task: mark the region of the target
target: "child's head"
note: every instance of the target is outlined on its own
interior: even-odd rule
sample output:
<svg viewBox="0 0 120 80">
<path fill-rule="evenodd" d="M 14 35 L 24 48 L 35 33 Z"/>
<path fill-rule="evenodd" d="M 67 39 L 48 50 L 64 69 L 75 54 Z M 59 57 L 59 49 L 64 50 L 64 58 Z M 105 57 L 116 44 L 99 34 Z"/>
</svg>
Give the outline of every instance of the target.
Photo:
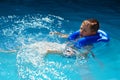
<svg viewBox="0 0 120 80">
<path fill-rule="evenodd" d="M 95 19 L 87 19 L 89 20 L 84 20 L 82 23 L 81 28 L 80 26 L 80 31 L 81 37 L 88 36 L 96 34 L 99 28 L 99 22 Z"/>
</svg>

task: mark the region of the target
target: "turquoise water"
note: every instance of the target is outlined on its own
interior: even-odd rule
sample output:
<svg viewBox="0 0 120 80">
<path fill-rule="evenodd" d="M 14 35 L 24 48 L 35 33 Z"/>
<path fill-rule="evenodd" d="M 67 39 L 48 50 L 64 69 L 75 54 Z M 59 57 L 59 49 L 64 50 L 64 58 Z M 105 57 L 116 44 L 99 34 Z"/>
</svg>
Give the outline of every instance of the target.
<svg viewBox="0 0 120 80">
<path fill-rule="evenodd" d="M 1 10 L 0 17 L 0 50 L 7 50 L 14 49 L 18 51 L 13 53 L 4 52 L 0 52 L 0 79 L 3 80 L 119 80 L 120 78 L 119 76 L 120 72 L 120 53 L 119 55 L 120 49 L 120 42 L 119 44 L 120 38 L 119 39 L 120 33 L 120 22 L 120 10 L 119 1 L 108 1 L 90 0 L 86 1 L 78 0 L 64 0 L 66 1 L 58 0 L 45 1 L 31 0 L 21 0 L 23 1 L 17 0 L 6 0 L 0 2 L 0 12 Z M 43 41 L 52 42 L 62 43 L 66 42 L 66 39 L 62 39 L 57 36 L 53 36 L 49 35 L 49 32 L 54 31 L 58 31 L 60 32 L 69 34 L 79 29 L 79 27 L 83 19 L 91 18 L 92 17 L 98 19 L 100 22 L 100 27 L 109 34 L 110 38 L 110 40 L 109 44 L 105 45 L 101 43 L 101 45 L 97 44 L 95 49 L 92 51 L 94 52 L 96 56 L 96 60 L 91 57 L 91 56 L 86 60 L 82 60 L 71 58 L 67 58 L 67 57 L 56 54 L 49 54 L 45 56 L 41 53 L 45 51 L 46 50 L 42 50 L 40 53 L 34 46 L 30 46 L 34 43 L 43 42 Z"/>
</svg>

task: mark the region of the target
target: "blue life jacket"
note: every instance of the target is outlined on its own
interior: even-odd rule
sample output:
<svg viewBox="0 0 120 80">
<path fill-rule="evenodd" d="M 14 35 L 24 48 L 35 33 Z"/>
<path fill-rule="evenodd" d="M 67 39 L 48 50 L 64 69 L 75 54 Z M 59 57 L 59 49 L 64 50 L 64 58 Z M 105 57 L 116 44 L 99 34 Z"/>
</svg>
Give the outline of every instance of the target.
<svg viewBox="0 0 120 80">
<path fill-rule="evenodd" d="M 94 35 L 90 36 L 87 36 L 80 38 L 80 31 L 77 31 L 70 35 L 68 38 L 69 41 L 75 41 L 74 44 L 74 45 L 76 48 L 80 48 L 84 46 L 94 44 L 92 43 L 102 42 L 100 41 L 104 42 L 108 42 L 109 41 L 109 37 L 108 37 L 107 33 L 101 30 L 97 30 L 99 31 Z M 76 41 L 74 40 L 79 39 Z"/>
</svg>

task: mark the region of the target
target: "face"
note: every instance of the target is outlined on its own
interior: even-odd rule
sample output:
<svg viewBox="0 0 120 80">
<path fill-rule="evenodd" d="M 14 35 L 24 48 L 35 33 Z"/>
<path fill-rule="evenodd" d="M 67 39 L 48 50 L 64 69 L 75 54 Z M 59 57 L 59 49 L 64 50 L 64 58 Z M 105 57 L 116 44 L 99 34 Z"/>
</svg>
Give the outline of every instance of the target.
<svg viewBox="0 0 120 80">
<path fill-rule="evenodd" d="M 80 28 L 80 36 L 82 37 L 89 36 L 95 34 L 95 32 L 93 31 L 91 31 L 90 27 L 84 24 L 82 24 Z"/>
</svg>

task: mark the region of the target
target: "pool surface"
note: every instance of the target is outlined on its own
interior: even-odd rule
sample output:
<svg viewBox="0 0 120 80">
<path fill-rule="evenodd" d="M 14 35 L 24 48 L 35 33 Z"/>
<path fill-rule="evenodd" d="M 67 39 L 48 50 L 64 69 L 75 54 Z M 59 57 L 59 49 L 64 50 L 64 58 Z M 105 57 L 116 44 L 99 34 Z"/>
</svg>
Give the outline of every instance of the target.
<svg viewBox="0 0 120 80">
<path fill-rule="evenodd" d="M 0 52 L 0 80 L 120 80 L 120 75 L 119 77 L 120 71 L 120 36 L 120 4 L 119 6 L 120 1 L 116 0 L 106 1 L 108 0 L 85 0 L 49 0 L 51 1 L 46 0 L 42 1 L 38 0 L 4 0 L 0 1 L 0 51 L 3 50 L 15 50 L 18 52 Z M 68 40 L 62 39 L 58 36 L 53 36 L 49 34 L 49 32 L 56 31 L 64 33 L 69 34 L 79 29 L 79 27 L 81 24 L 83 20 L 87 19 L 89 18 L 95 18 L 99 20 L 100 24 L 100 28 L 109 34 L 110 38 L 110 42 L 107 44 L 102 43 L 98 44 L 96 44 L 94 49 L 93 50 L 94 54 L 95 52 L 96 59 L 94 59 L 90 54 L 88 59 L 70 58 L 61 55 L 55 54 L 49 54 L 45 55 L 45 49 L 42 49 L 42 47 L 45 47 L 45 42 L 49 42 L 64 43 Z M 40 43 L 42 44 L 37 44 L 37 47 L 33 45 L 35 43 Z"/>
</svg>

